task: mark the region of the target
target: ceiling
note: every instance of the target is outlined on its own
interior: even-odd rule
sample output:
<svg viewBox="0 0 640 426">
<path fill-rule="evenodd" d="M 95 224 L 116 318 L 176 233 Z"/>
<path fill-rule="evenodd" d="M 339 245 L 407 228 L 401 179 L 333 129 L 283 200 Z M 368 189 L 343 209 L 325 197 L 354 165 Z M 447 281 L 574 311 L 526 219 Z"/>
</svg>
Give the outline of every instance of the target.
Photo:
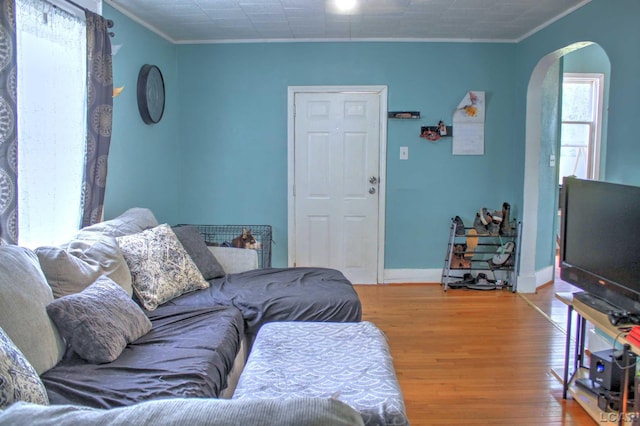
<svg viewBox="0 0 640 426">
<path fill-rule="evenodd" d="M 356 10 L 348 14 L 338 13 L 332 0 L 105 0 L 109 5 L 170 41 L 176 43 L 275 41 L 400 40 L 415 41 L 484 41 L 517 42 L 592 0 L 360 0 Z"/>
</svg>

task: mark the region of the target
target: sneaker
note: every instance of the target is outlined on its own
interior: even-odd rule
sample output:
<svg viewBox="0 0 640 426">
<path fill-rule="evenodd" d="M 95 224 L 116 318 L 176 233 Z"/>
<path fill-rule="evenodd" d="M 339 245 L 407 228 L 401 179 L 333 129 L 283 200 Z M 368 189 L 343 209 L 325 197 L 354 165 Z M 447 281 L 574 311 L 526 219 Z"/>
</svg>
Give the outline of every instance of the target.
<svg viewBox="0 0 640 426">
<path fill-rule="evenodd" d="M 479 213 L 477 213 L 474 222 L 473 227 L 476 232 L 478 236 L 484 236 L 489 235 L 487 225 L 483 224 L 483 223 L 480 217 Z"/>
<path fill-rule="evenodd" d="M 510 220 L 510 204 L 504 201 L 502 211 L 502 222 L 500 228 L 500 234 L 506 236 L 511 236 L 513 231 L 511 227 Z"/>
<path fill-rule="evenodd" d="M 464 224 L 462 220 L 459 216 L 454 216 L 456 217 L 452 220 L 455 226 L 455 235 L 458 236 L 464 236 L 465 234 L 465 229 Z"/>
</svg>

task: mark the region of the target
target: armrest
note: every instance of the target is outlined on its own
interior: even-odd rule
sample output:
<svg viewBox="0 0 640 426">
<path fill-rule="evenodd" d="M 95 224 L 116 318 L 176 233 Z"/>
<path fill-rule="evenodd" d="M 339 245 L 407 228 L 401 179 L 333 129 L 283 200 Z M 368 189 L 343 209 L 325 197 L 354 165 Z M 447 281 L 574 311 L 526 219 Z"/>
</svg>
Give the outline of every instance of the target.
<svg viewBox="0 0 640 426">
<path fill-rule="evenodd" d="M 259 268 L 258 267 L 258 255 L 256 250 L 226 247 L 220 247 L 210 246 L 209 249 L 221 265 L 226 273 L 237 273 Z"/>
</svg>

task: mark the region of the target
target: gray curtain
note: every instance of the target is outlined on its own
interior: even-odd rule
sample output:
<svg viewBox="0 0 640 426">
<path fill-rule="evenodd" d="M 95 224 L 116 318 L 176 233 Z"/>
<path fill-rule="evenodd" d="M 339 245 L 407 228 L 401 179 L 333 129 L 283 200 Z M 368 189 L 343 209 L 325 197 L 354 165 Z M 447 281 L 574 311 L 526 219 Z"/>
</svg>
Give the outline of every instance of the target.
<svg viewBox="0 0 640 426">
<path fill-rule="evenodd" d="M 86 11 L 87 39 L 87 67 L 88 103 L 87 122 L 88 126 L 85 169 L 83 186 L 82 217 L 82 227 L 99 222 L 102 218 L 107 172 L 107 161 L 112 131 L 113 89 L 111 44 L 109 30 L 109 21 L 91 11 Z"/>
<path fill-rule="evenodd" d="M 16 56 L 15 8 L 14 0 L 0 0 L 0 137 L 0 243 L 5 244 L 15 244 L 17 240 L 17 133 Z"/>
</svg>

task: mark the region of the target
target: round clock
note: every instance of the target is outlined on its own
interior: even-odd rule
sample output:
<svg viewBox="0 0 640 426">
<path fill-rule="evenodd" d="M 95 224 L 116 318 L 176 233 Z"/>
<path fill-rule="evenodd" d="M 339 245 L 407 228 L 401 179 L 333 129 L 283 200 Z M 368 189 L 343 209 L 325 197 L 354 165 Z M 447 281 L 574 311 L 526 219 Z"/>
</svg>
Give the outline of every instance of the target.
<svg viewBox="0 0 640 426">
<path fill-rule="evenodd" d="M 165 103 L 165 90 L 164 81 L 160 69 L 154 65 L 145 64 L 141 68 L 138 76 L 137 87 L 137 98 L 139 111 L 143 121 L 147 124 L 154 124 L 159 122 L 163 115 Z"/>
</svg>

